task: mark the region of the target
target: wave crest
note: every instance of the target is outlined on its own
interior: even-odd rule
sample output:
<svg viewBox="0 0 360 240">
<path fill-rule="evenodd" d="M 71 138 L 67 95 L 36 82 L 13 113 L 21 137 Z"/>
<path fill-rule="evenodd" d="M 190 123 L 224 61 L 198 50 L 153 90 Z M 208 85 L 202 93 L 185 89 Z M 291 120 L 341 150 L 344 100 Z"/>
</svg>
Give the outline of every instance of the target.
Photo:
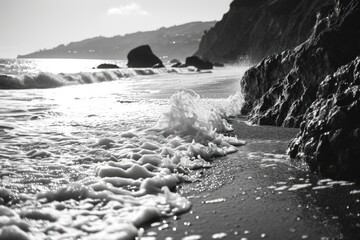
<svg viewBox="0 0 360 240">
<path fill-rule="evenodd" d="M 96 71 L 90 72 L 68 73 L 63 73 L 57 74 L 45 72 L 41 72 L 37 74 L 9 75 L 0 75 L 0 89 L 27 89 L 50 88 L 54 88 L 69 85 L 84 84 L 97 83 L 107 81 L 113 81 L 121 79 L 139 75 L 139 76 L 160 74 L 173 73 L 179 73 L 189 71 L 191 70 L 186 69 L 175 69 L 171 68 L 159 69 L 147 69 L 122 69 L 118 70 Z"/>
</svg>

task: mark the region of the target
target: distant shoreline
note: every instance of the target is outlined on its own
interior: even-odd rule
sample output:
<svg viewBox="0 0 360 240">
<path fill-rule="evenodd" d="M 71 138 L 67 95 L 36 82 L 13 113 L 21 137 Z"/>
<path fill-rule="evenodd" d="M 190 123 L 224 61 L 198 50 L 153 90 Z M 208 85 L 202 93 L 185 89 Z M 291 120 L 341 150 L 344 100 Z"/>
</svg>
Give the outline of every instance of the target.
<svg viewBox="0 0 360 240">
<path fill-rule="evenodd" d="M 183 62 L 187 56 L 191 56 L 197 51 L 200 41 L 205 31 L 209 29 L 215 25 L 216 21 L 203 22 L 198 21 L 170 27 L 164 27 L 153 31 L 139 32 L 111 37 L 96 37 L 80 41 L 72 42 L 68 44 L 62 44 L 54 48 L 41 50 L 27 54 L 17 56 L 17 58 L 45 58 L 80 59 L 99 59 L 112 60 L 125 59 L 130 50 L 141 45 L 149 44 L 156 55 L 160 57 L 163 61 L 167 60 L 178 59 Z"/>
</svg>

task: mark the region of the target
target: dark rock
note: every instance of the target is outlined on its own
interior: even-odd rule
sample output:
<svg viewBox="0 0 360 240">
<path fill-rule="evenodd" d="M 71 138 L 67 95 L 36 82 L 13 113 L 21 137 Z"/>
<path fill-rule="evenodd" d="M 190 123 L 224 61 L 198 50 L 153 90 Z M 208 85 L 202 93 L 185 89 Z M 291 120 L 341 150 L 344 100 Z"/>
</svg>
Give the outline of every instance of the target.
<svg viewBox="0 0 360 240">
<path fill-rule="evenodd" d="M 101 64 L 97 66 L 97 69 L 117 69 L 120 67 L 114 64 L 103 63 L 105 64 Z"/>
<path fill-rule="evenodd" d="M 350 1 L 335 1 L 333 8 L 327 15 L 319 15 L 313 33 L 307 41 L 294 49 L 285 51 L 279 54 L 275 54 L 265 58 L 257 65 L 249 69 L 244 75 L 241 81 L 241 87 L 246 101 L 242 109 L 243 114 L 250 114 L 250 120 L 254 123 L 290 127 L 299 127 L 305 113 L 317 96 L 327 98 L 331 92 L 335 88 L 342 92 L 348 87 L 347 83 L 337 83 L 333 76 L 328 77 L 324 83 L 320 84 L 328 74 L 333 73 L 337 68 L 350 62 L 360 53 L 360 1 L 354 0 Z M 340 95 L 337 101 L 338 106 L 345 105 L 352 101 L 351 93 Z M 343 117 L 341 113 L 337 113 L 332 121 L 332 126 L 336 126 Z M 326 26 L 322 25 L 326 20 Z"/>
<path fill-rule="evenodd" d="M 149 45 L 143 45 L 133 49 L 127 54 L 128 62 L 127 66 L 131 68 L 145 68 L 149 67 L 149 68 L 154 66 L 157 64 L 158 67 L 164 67 L 162 62 L 158 57 L 154 55 Z"/>
<path fill-rule="evenodd" d="M 292 48 L 302 43 L 310 37 L 317 18 L 327 14 L 333 4 L 333 0 L 299 0 L 295 1 L 287 0 L 235 0 L 230 4 L 230 9 L 215 26 L 205 33 L 201 40 L 198 50 L 195 55 L 213 62 L 237 62 L 241 58 L 246 58 L 252 62 L 258 62 L 264 57 L 277 52 Z M 326 26 L 326 22 L 317 28 L 319 31 Z"/>
<path fill-rule="evenodd" d="M 224 67 L 224 64 L 223 63 L 215 62 L 213 65 L 216 67 Z"/>
<path fill-rule="evenodd" d="M 360 75 L 360 56 L 348 64 L 341 67 L 333 74 L 327 77 L 320 84 L 316 99 L 304 114 L 304 120 L 301 124 L 301 130 L 297 137 L 290 142 L 289 149 L 289 153 L 292 158 L 302 159 L 309 164 L 311 170 L 317 172 L 322 176 L 338 179 L 355 180 L 360 180 L 360 87 L 359 83 Z"/>
<path fill-rule="evenodd" d="M 185 63 L 186 66 L 193 66 L 200 70 L 204 70 L 213 69 L 213 64 L 211 62 L 207 61 L 205 61 L 196 56 L 190 56 L 192 57 L 187 57 Z"/>
<path fill-rule="evenodd" d="M 180 63 L 181 65 L 181 62 L 177 59 L 172 59 L 169 63 L 173 64 L 177 64 Z"/>
</svg>

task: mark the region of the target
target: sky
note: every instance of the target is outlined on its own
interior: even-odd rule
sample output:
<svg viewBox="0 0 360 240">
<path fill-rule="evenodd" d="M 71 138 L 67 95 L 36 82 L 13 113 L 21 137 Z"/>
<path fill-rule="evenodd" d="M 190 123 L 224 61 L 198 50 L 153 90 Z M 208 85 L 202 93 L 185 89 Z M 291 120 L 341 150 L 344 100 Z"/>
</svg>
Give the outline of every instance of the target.
<svg viewBox="0 0 360 240">
<path fill-rule="evenodd" d="M 232 0 L 128 0 L 0 0 L 0 58 L 13 58 L 19 55 L 27 54 L 42 49 L 47 49 L 68 43 L 98 36 L 108 37 L 141 31 L 155 30 L 159 28 L 182 24 L 194 21 L 206 21 L 221 20 L 222 16 L 229 10 L 229 6 Z"/>
</svg>

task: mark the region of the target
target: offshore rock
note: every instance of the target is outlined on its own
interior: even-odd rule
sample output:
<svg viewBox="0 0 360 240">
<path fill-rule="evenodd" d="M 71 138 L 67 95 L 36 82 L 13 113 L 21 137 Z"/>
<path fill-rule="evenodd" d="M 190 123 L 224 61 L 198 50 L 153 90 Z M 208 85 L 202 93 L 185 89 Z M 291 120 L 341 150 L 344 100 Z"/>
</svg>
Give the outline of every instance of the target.
<svg viewBox="0 0 360 240">
<path fill-rule="evenodd" d="M 355 0 L 349 1 L 338 0 L 334 2 L 333 9 L 326 15 L 319 14 L 312 34 L 308 40 L 294 49 L 285 51 L 279 54 L 275 54 L 265 58 L 257 65 L 249 69 L 244 75 L 240 83 L 244 95 L 245 103 L 242 109 L 242 114 L 250 114 L 250 121 L 257 124 L 268 125 L 273 125 L 287 127 L 299 127 L 303 119 L 303 115 L 315 99 L 319 84 L 327 75 L 332 73 L 341 66 L 347 64 L 360 54 L 360 2 Z"/>
<path fill-rule="evenodd" d="M 340 68 L 333 74 L 328 76 L 320 84 L 316 96 L 318 97 L 307 110 L 304 116 L 304 120 L 301 126 L 301 131 L 296 138 L 292 140 L 289 146 L 289 153 L 291 158 L 299 158 L 305 161 L 309 166 L 311 170 L 317 172 L 323 176 L 337 179 L 360 180 L 360 57 L 357 57 L 354 61 Z"/>
<path fill-rule="evenodd" d="M 180 63 L 181 64 L 180 60 L 176 59 L 172 59 L 169 63 L 173 64 L 177 64 Z"/>
<path fill-rule="evenodd" d="M 244 58 L 248 61 L 258 63 L 263 58 L 271 54 L 292 48 L 302 43 L 310 37 L 312 30 L 317 18 L 317 13 L 324 15 L 330 10 L 334 0 L 279 0 L 275 1 L 271 0 L 234 0 L 231 4 L 229 10 L 215 26 L 205 33 L 201 40 L 198 50 L 195 55 L 213 62 L 238 62 L 240 58 Z"/>
<path fill-rule="evenodd" d="M 193 66 L 200 70 L 204 70 L 213 69 L 213 64 L 211 62 L 203 60 L 196 56 L 190 56 L 192 57 L 187 57 L 185 63 L 186 66 Z"/>
<path fill-rule="evenodd" d="M 120 67 L 114 64 L 112 64 L 104 63 L 99 65 L 98 64 L 97 69 L 117 69 Z"/>
<path fill-rule="evenodd" d="M 224 64 L 219 62 L 216 62 L 212 64 L 216 67 L 224 67 L 225 65 Z"/>
<path fill-rule="evenodd" d="M 149 45 L 143 45 L 133 49 L 128 53 L 127 58 L 128 58 L 128 62 L 127 66 L 131 68 L 148 68 L 156 66 L 159 68 L 160 67 L 164 67 L 164 66 L 162 62 L 152 51 Z"/>
</svg>

